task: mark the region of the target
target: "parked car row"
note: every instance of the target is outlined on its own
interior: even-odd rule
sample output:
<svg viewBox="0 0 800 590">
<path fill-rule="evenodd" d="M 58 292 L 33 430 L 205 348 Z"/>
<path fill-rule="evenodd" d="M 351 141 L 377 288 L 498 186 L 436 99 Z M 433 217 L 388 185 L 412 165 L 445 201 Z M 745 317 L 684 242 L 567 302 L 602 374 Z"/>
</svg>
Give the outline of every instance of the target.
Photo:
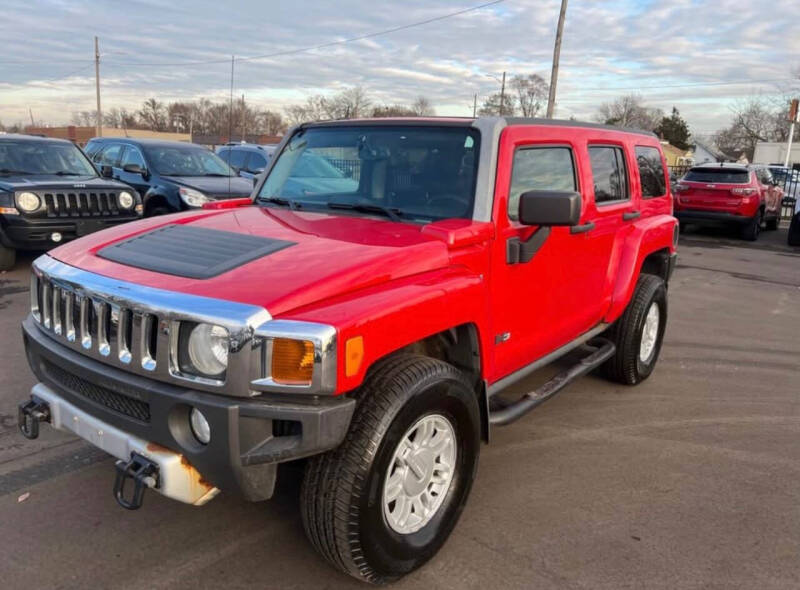
<svg viewBox="0 0 800 590">
<path fill-rule="evenodd" d="M 249 197 L 258 174 L 264 171 L 275 147 L 246 144 L 230 144 L 219 149 L 219 155 L 202 146 L 182 142 L 121 138 L 97 138 L 90 140 L 82 151 L 70 141 L 36 136 L 8 134 L 0 137 L 0 271 L 14 267 L 17 249 L 45 250 L 54 245 L 114 225 L 142 217 L 166 214 L 200 207 L 213 200 Z"/>
</svg>

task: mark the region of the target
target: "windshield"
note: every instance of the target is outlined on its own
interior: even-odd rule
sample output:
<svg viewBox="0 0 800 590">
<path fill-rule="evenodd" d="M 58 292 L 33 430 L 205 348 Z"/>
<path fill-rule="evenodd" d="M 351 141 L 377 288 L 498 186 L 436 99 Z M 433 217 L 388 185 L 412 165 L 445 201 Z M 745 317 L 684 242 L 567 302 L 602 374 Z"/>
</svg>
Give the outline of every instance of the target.
<svg viewBox="0 0 800 590">
<path fill-rule="evenodd" d="M 729 184 L 745 184 L 749 182 L 749 171 L 745 169 L 727 168 L 722 167 L 718 168 L 692 168 L 682 180 L 693 182 L 720 183 Z"/>
<path fill-rule="evenodd" d="M 29 175 L 47 175 L 58 174 L 68 176 L 97 176 L 96 170 L 82 153 L 74 144 L 50 141 L 22 141 L 0 141 L 0 175 L 24 174 Z"/>
<path fill-rule="evenodd" d="M 236 176 L 235 172 L 218 156 L 205 148 L 194 146 L 178 146 L 166 145 L 164 146 L 149 146 L 145 148 L 148 159 L 152 167 L 160 174 L 167 176 Z"/>
<path fill-rule="evenodd" d="M 259 199 L 305 209 L 348 209 L 361 214 L 384 215 L 396 220 L 424 222 L 448 218 L 471 218 L 477 169 L 478 131 L 471 127 L 395 126 L 375 126 L 365 127 L 313 127 L 296 133 L 279 156 L 259 193 Z"/>
</svg>

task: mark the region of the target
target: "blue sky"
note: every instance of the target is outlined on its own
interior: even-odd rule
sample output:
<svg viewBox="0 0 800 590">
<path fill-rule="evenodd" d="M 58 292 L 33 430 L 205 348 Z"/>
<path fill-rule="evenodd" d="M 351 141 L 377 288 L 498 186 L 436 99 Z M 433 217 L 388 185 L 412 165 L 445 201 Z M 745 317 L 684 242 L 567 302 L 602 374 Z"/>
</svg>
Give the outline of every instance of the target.
<svg viewBox="0 0 800 590">
<path fill-rule="evenodd" d="M 150 95 L 162 100 L 206 98 L 221 100 L 229 95 L 230 55 L 245 57 L 310 46 L 428 19 L 483 3 L 479 0 L 380 0 L 162 1 L 4 0 L 0 12 L 5 50 L 0 57 L 0 122 L 28 121 L 30 107 L 36 119 L 55 124 L 69 122 L 72 112 L 94 109 L 93 35 L 101 37 L 103 106 L 135 109 Z M 592 118 L 599 104 L 626 93 L 639 91 L 649 105 L 667 110 L 677 105 L 698 134 L 710 133 L 728 123 L 732 103 L 757 94 L 776 96 L 793 85 L 800 90 L 800 1 L 772 0 L 767 10 L 762 3 L 740 0 L 646 2 L 570 0 L 562 48 L 557 117 Z M 261 107 L 278 109 L 316 93 L 332 93 L 351 85 L 362 85 L 377 103 L 411 102 L 418 95 L 428 96 L 441 115 L 471 115 L 472 95 L 483 97 L 499 88 L 491 75 L 538 73 L 548 80 L 559 0 L 507 0 L 491 7 L 398 32 L 307 53 L 237 63 L 234 92 Z M 221 63 L 186 66 L 183 62 L 208 60 Z"/>
</svg>

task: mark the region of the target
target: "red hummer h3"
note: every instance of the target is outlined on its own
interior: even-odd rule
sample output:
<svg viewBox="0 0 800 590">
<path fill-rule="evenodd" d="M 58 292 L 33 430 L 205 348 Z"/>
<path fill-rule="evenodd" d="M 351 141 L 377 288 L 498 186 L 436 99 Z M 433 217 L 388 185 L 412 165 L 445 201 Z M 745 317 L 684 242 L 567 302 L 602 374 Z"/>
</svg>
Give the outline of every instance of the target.
<svg viewBox="0 0 800 590">
<path fill-rule="evenodd" d="M 682 228 L 689 224 L 733 226 L 739 228 L 743 240 L 756 241 L 763 225 L 769 230 L 778 229 L 783 191 L 773 177 L 768 166 L 728 164 L 721 163 L 693 166 L 675 186 L 675 215 L 679 220 Z"/>
<path fill-rule="evenodd" d="M 312 543 L 332 565 L 358 578 L 377 583 L 391 581 L 420 566 L 438 551 L 458 521 L 475 475 L 481 440 L 488 442 L 491 428 L 512 422 L 588 372 L 600 368 L 613 380 L 633 386 L 650 376 L 658 358 L 667 319 L 667 284 L 675 263 L 678 232 L 660 142 L 654 135 L 583 123 L 511 118 L 451 119 L 430 118 L 324 122 L 299 126 L 288 133 L 250 199 L 216 203 L 203 210 L 149 219 L 95 234 L 52 251 L 33 263 L 30 316 L 22 324 L 29 362 L 40 382 L 19 409 L 22 433 L 36 437 L 40 421 L 71 431 L 118 458 L 115 497 L 126 508 L 139 508 L 146 488 L 181 501 L 201 506 L 222 490 L 256 501 L 271 498 L 279 463 L 306 458 L 301 503 L 304 526 Z M 506 387 L 569 352 L 570 364 L 544 385 L 517 398 L 502 394 Z"/>
</svg>

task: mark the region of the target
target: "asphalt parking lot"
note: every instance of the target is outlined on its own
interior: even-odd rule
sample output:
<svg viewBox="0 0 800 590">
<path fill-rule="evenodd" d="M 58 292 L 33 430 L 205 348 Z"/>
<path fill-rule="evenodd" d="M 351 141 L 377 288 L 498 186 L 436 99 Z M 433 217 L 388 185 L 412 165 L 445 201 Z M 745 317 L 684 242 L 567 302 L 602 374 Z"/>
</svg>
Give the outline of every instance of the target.
<svg viewBox="0 0 800 590">
<path fill-rule="evenodd" d="M 670 288 L 670 319 L 660 362 L 651 379 L 635 389 L 618 386 L 591 375 L 512 426 L 495 430 L 492 444 L 483 448 L 477 480 L 470 501 L 452 537 L 432 563 L 400 582 L 396 588 L 800 588 L 800 249 L 785 247 L 785 228 L 752 245 L 709 232 L 689 233 L 682 241 L 678 268 Z M 149 493 L 142 511 L 120 510 L 112 496 L 113 462 L 80 441 L 47 428 L 37 442 L 24 439 L 16 430 L 16 405 L 35 383 L 26 362 L 18 326 L 28 309 L 28 255 L 11 272 L 0 275 L 0 566 L 4 588 L 356 588 L 364 586 L 330 569 L 305 541 L 297 507 L 298 477 L 290 471 L 274 501 L 250 505 L 224 494 L 203 508 L 187 507 Z"/>
</svg>

